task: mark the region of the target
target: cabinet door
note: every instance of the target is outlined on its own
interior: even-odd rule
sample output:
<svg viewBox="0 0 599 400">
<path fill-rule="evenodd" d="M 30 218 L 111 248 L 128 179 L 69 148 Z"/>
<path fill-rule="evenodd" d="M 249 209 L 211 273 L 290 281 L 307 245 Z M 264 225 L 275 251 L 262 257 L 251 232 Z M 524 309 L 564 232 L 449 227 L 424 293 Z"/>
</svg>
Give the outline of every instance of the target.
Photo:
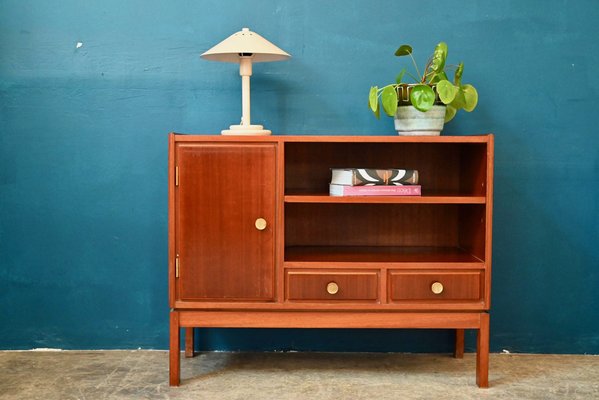
<svg viewBox="0 0 599 400">
<path fill-rule="evenodd" d="M 176 152 L 176 164 L 179 170 L 179 184 L 176 189 L 176 250 L 179 257 L 179 278 L 177 282 L 177 298 L 184 301 L 203 300 L 225 301 L 246 300 L 257 300 L 266 301 L 274 299 L 274 276 L 275 254 L 274 246 L 275 216 L 276 144 L 217 144 L 179 143 Z M 260 226 L 265 220 L 266 226 Z"/>
</svg>

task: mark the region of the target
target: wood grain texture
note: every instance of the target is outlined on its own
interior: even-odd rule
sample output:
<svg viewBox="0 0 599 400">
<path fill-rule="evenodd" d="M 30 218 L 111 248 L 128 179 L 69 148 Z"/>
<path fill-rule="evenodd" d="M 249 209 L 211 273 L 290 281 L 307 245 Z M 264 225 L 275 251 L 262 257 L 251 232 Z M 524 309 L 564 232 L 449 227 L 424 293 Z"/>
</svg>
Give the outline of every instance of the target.
<svg viewBox="0 0 599 400">
<path fill-rule="evenodd" d="M 238 301 L 234 302 L 228 301 L 203 301 L 178 301 L 175 304 L 177 310 L 231 310 L 238 311 L 243 310 L 248 312 L 255 311 L 307 311 L 311 310 L 326 311 L 345 311 L 358 310 L 367 312 L 384 311 L 402 312 L 423 311 L 446 311 L 450 312 L 463 311 L 481 311 L 485 309 L 485 304 L 481 301 L 446 300 L 442 302 L 436 301 L 407 301 L 384 304 L 384 302 L 377 303 L 373 302 L 353 302 L 331 301 L 308 302 L 288 301 L 281 303 L 276 302 Z"/>
<path fill-rule="evenodd" d="M 275 186 L 276 148 L 274 144 L 235 144 L 223 145 L 208 143 L 178 145 L 177 151 L 177 164 L 179 168 L 179 185 L 176 192 L 177 234 L 177 252 L 180 258 L 179 298 L 186 300 L 202 299 L 255 300 L 273 301 L 274 297 L 275 259 Z M 259 217 L 267 221 L 266 229 L 258 230 L 254 224 Z"/>
<path fill-rule="evenodd" d="M 190 327 L 185 329 L 185 356 L 186 358 L 190 358 L 194 357 L 195 353 L 194 332 L 194 327 Z"/>
<path fill-rule="evenodd" d="M 275 253 L 276 257 L 275 276 L 276 283 L 275 287 L 276 295 L 276 299 L 278 303 L 283 303 L 285 298 L 284 287 L 285 287 L 284 264 L 285 251 L 284 246 L 285 240 L 284 236 L 285 232 L 284 225 L 284 198 L 283 194 L 285 190 L 284 173 L 285 146 L 280 143 L 277 147 L 277 154 L 276 177 L 277 181 L 276 198 L 276 230 Z"/>
<path fill-rule="evenodd" d="M 180 380 L 180 313 L 177 311 L 170 311 L 170 324 L 169 357 L 169 386 L 179 386 Z"/>
<path fill-rule="evenodd" d="M 480 207 L 476 205 L 430 204 L 318 204 L 310 203 L 304 204 L 290 203 L 285 205 L 285 246 L 382 246 L 429 247 L 459 247 L 458 229 L 459 207 Z"/>
<path fill-rule="evenodd" d="M 236 143 L 243 142 L 255 142 L 262 143 L 266 142 L 279 143 L 307 142 L 318 143 L 345 143 L 349 142 L 354 143 L 488 143 L 491 134 L 460 136 L 386 136 L 366 135 L 362 136 L 350 135 L 284 135 L 262 136 L 229 136 L 205 134 L 191 134 L 175 133 L 177 142 L 192 142 L 207 141 L 216 143 L 221 142 L 225 143 L 230 142 Z"/>
<path fill-rule="evenodd" d="M 454 353 L 454 357 L 459 359 L 463 358 L 464 353 L 465 337 L 465 330 L 463 329 L 456 329 L 455 332 L 455 340 Z"/>
<path fill-rule="evenodd" d="M 292 301 L 321 301 L 325 302 L 348 301 L 361 301 L 376 302 L 379 298 L 379 275 L 378 271 L 343 271 L 309 270 L 292 270 L 287 272 L 286 279 L 287 283 L 286 286 L 287 300 Z M 327 285 L 332 282 L 338 286 L 338 292 L 331 294 L 327 292 Z"/>
<path fill-rule="evenodd" d="M 177 137 L 175 134 L 171 133 L 168 138 L 168 274 L 169 296 L 169 307 L 173 309 L 176 299 L 176 291 L 177 287 L 175 283 L 175 264 L 176 250 L 175 246 L 176 240 L 175 188 L 175 141 Z"/>
<path fill-rule="evenodd" d="M 484 297 L 487 310 L 489 310 L 491 306 L 491 294 L 492 258 L 492 241 L 493 209 L 494 172 L 494 135 L 488 135 L 487 154 L 486 201 L 486 212 L 485 249 L 486 271 L 485 293 Z"/>
<path fill-rule="evenodd" d="M 489 346 L 490 324 L 490 316 L 486 313 L 482 313 L 480 316 L 480 325 L 477 336 L 477 345 L 476 368 L 476 382 L 479 387 L 484 388 L 489 388 L 489 382 L 488 378 L 489 368 Z"/>
<path fill-rule="evenodd" d="M 180 325 L 184 327 L 195 327 L 247 328 L 386 328 L 437 329 L 478 329 L 480 325 L 480 313 L 474 312 L 435 313 L 431 312 L 408 312 L 404 313 L 390 312 L 327 312 L 309 311 L 301 312 L 295 311 L 263 312 L 255 311 L 251 312 L 239 311 L 180 311 Z"/>
<path fill-rule="evenodd" d="M 338 264 L 346 265 L 350 268 L 351 264 L 357 265 L 371 263 L 378 267 L 380 263 L 391 264 L 402 264 L 409 266 L 415 263 L 424 267 L 430 266 L 438 268 L 445 266 L 449 268 L 457 268 L 461 266 L 468 268 L 480 268 L 484 266 L 482 260 L 458 247 L 408 246 L 290 246 L 285 248 L 285 258 L 286 266 L 320 264 L 325 263 L 333 265 Z"/>
<path fill-rule="evenodd" d="M 430 190 L 427 194 L 425 189 L 425 194 L 421 196 L 331 196 L 327 193 L 295 194 L 287 194 L 283 200 L 287 203 L 346 203 L 391 204 L 484 204 L 486 200 L 485 196 L 439 195 L 435 195 Z"/>
<path fill-rule="evenodd" d="M 431 301 L 440 302 L 449 300 L 460 301 L 480 301 L 482 298 L 482 272 L 477 271 L 392 271 L 389 274 L 389 291 L 390 301 L 396 302 L 405 301 Z M 433 292 L 431 288 L 434 283 L 440 283 L 443 288 L 442 292 L 437 294 Z"/>
</svg>

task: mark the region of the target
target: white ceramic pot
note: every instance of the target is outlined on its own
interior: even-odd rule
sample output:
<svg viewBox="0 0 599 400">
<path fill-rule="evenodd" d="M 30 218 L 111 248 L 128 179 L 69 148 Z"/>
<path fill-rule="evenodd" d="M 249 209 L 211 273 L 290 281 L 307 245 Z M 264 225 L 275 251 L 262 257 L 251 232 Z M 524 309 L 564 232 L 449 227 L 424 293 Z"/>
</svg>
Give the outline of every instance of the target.
<svg viewBox="0 0 599 400">
<path fill-rule="evenodd" d="M 399 106 L 396 113 L 394 122 L 395 128 L 399 135 L 414 136 L 438 136 L 443 129 L 446 106 L 434 105 L 428 112 L 422 112 L 411 106 Z"/>
</svg>

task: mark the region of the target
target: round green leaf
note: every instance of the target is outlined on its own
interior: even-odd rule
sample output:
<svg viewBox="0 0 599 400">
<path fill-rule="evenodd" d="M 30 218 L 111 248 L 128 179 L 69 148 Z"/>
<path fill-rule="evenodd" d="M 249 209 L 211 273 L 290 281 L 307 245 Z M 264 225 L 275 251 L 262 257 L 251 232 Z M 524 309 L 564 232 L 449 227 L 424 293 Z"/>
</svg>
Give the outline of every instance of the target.
<svg viewBox="0 0 599 400">
<path fill-rule="evenodd" d="M 376 110 L 378 106 L 378 96 L 377 98 L 378 86 L 374 86 L 370 88 L 369 97 L 369 106 L 372 111 L 372 112 L 376 112 Z"/>
<path fill-rule="evenodd" d="M 466 84 L 461 87 L 462 92 L 463 90 L 464 98 L 465 102 L 463 107 L 465 111 L 469 112 L 473 111 L 477 104 L 478 100 L 478 95 L 476 89 L 472 85 Z"/>
<path fill-rule="evenodd" d="M 457 110 L 464 108 L 465 104 L 465 98 L 464 93 L 462 88 L 459 88 L 458 92 L 455 97 L 454 100 L 449 104 Z"/>
<path fill-rule="evenodd" d="M 412 47 L 409 45 L 402 45 L 396 50 L 395 55 L 396 56 L 404 56 L 412 54 Z"/>
<path fill-rule="evenodd" d="M 447 55 L 447 46 L 445 42 L 441 42 L 437 44 L 437 45 L 434 51 L 433 56 L 431 67 L 434 72 L 438 73 L 444 69 L 445 63 Z"/>
<path fill-rule="evenodd" d="M 388 116 L 394 116 L 397 110 L 398 103 L 398 99 L 396 89 L 391 85 L 384 88 L 381 94 L 381 101 L 383 109 Z"/>
<path fill-rule="evenodd" d="M 457 109 L 450 105 L 447 105 L 446 107 L 446 111 L 444 119 L 445 124 L 446 123 L 452 120 L 455 116 L 457 112 Z"/>
<path fill-rule="evenodd" d="M 410 94 L 410 99 L 413 106 L 417 109 L 422 112 L 426 112 L 433 106 L 435 99 L 435 94 L 432 88 L 428 85 L 420 84 L 421 85 L 414 86 Z"/>
<path fill-rule="evenodd" d="M 442 80 L 437 83 L 436 88 L 438 94 L 440 99 L 444 104 L 448 104 L 452 102 L 460 89 L 447 80 Z"/>
<path fill-rule="evenodd" d="M 439 82 L 443 80 L 448 80 L 445 72 L 441 71 L 440 73 L 434 73 L 433 77 L 430 79 L 429 83 L 434 84 Z"/>
</svg>

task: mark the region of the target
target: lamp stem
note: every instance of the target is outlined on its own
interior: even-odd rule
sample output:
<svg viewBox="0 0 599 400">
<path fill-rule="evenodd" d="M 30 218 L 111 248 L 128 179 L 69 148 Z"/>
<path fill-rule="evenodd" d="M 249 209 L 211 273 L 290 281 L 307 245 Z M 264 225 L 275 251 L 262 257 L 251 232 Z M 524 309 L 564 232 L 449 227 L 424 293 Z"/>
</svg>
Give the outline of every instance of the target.
<svg viewBox="0 0 599 400">
<path fill-rule="evenodd" d="M 252 74 L 252 56 L 240 56 L 240 74 L 242 78 L 242 113 L 241 126 L 247 126 L 251 125 L 250 100 L 250 77 Z"/>
<path fill-rule="evenodd" d="M 222 130 L 221 134 L 226 135 L 270 135 L 272 131 L 264 129 L 262 125 L 251 125 L 250 114 L 250 77 L 252 74 L 252 55 L 245 55 L 239 54 L 240 66 L 240 75 L 242 78 L 242 116 L 240 125 L 231 125 L 229 130 Z"/>
</svg>

